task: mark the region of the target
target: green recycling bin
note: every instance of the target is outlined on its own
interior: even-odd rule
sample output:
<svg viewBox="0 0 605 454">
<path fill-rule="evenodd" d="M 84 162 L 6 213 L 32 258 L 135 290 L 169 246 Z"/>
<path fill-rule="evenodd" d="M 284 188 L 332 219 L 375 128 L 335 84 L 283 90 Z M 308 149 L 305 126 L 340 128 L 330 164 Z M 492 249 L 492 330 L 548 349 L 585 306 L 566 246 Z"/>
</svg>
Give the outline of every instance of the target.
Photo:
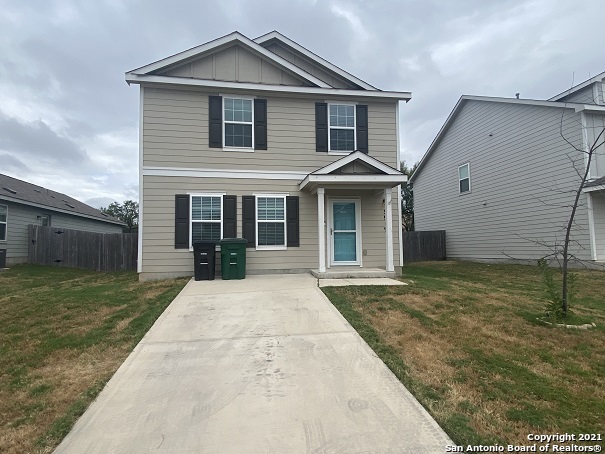
<svg viewBox="0 0 605 454">
<path fill-rule="evenodd" d="M 245 279 L 246 261 L 246 250 L 247 240 L 243 238 L 222 239 L 219 243 L 221 247 L 221 272 L 223 280 L 238 279 Z"/>
</svg>

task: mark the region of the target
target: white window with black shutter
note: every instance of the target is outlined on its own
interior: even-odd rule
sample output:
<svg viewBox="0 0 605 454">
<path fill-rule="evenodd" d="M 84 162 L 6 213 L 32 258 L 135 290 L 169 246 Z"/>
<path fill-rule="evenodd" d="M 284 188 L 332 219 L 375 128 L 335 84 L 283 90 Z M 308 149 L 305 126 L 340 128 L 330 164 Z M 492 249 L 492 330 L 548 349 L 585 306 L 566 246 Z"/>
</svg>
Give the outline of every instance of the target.
<svg viewBox="0 0 605 454">
<path fill-rule="evenodd" d="M 236 196 L 227 195 L 220 193 L 192 193 L 175 195 L 175 249 L 192 249 L 194 242 L 217 242 L 224 238 L 236 238 Z"/>
<path fill-rule="evenodd" d="M 335 103 L 316 103 L 316 151 L 332 154 L 346 155 L 354 151 L 360 151 L 368 154 L 368 106 L 350 103 Z"/>
<path fill-rule="evenodd" d="M 221 148 L 225 151 L 242 151 L 267 150 L 267 100 L 249 97 L 237 96 L 209 96 L 209 147 L 214 148 Z"/>
<path fill-rule="evenodd" d="M 247 239 L 247 247 L 253 247 L 259 250 L 284 250 L 290 247 L 300 247 L 299 222 L 299 197 L 282 194 L 258 194 L 242 197 L 242 236 Z"/>
</svg>

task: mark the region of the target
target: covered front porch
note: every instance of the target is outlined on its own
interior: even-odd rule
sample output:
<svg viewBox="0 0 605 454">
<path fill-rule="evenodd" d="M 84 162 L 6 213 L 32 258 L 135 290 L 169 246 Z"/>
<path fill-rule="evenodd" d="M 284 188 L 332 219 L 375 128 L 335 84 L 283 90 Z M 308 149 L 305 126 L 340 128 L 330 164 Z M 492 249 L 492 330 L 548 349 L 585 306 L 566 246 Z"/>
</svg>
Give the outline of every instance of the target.
<svg viewBox="0 0 605 454">
<path fill-rule="evenodd" d="M 310 174 L 300 183 L 300 190 L 309 192 L 317 197 L 318 267 L 312 270 L 313 275 L 322 279 L 336 278 L 395 277 L 395 250 L 397 245 L 397 265 L 402 266 L 399 262 L 400 234 L 400 225 L 397 195 L 401 184 L 407 181 L 407 177 L 397 170 L 361 152 L 354 152 L 333 163 Z"/>
</svg>

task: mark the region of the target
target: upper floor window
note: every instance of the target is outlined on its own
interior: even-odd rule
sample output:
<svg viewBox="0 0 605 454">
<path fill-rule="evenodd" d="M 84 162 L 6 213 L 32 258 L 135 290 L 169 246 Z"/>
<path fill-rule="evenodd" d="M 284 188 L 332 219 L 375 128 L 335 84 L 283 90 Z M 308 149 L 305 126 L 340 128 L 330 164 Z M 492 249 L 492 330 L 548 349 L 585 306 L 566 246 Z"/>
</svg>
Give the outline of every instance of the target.
<svg viewBox="0 0 605 454">
<path fill-rule="evenodd" d="M 458 167 L 459 185 L 459 193 L 461 194 L 470 192 L 470 164 L 466 163 Z"/>
<path fill-rule="evenodd" d="M 355 105 L 343 104 L 329 104 L 329 151 L 354 151 L 356 148 L 356 121 L 355 114 L 356 110 Z"/>
<path fill-rule="evenodd" d="M 8 209 L 6 205 L 0 205 L 0 241 L 6 241 L 7 233 L 7 215 Z"/>
<path fill-rule="evenodd" d="M 224 147 L 252 148 L 254 143 L 253 138 L 253 103 L 252 99 L 236 98 L 228 98 L 223 98 L 224 106 Z"/>
<path fill-rule="evenodd" d="M 218 241 L 222 239 L 222 195 L 191 195 L 191 238 L 190 245 L 196 242 L 203 241 Z"/>
</svg>

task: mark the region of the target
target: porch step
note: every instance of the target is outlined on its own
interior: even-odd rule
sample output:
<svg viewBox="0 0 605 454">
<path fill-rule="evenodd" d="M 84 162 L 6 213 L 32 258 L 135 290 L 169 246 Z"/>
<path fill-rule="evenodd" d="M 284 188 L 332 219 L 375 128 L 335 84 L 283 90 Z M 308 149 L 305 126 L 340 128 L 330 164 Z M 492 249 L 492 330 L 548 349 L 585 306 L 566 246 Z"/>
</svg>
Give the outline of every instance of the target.
<svg viewBox="0 0 605 454">
<path fill-rule="evenodd" d="M 377 268 L 358 268 L 356 269 L 327 270 L 324 272 L 319 272 L 319 270 L 311 270 L 311 274 L 318 279 L 340 279 L 363 278 L 395 278 L 395 272 L 388 272 L 385 270 Z"/>
</svg>

